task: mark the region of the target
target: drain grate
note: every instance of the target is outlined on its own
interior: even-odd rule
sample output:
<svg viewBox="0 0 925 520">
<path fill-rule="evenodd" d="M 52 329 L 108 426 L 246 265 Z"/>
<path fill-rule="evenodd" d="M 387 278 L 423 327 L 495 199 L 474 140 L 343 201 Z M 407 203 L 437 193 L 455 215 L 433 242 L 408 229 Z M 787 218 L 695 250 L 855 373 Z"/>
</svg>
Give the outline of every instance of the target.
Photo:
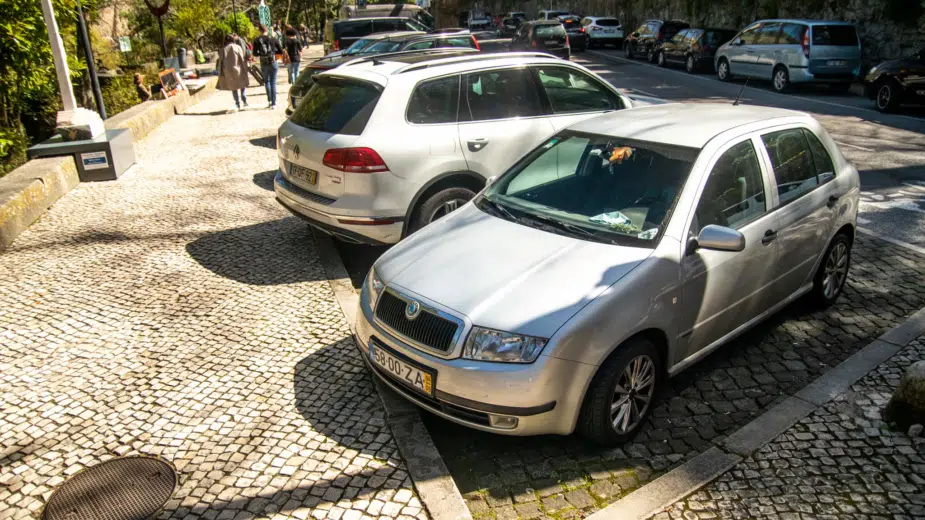
<svg viewBox="0 0 925 520">
<path fill-rule="evenodd" d="M 148 520 L 155 516 L 172 495 L 177 483 L 177 477 L 172 467 L 165 462 L 155 458 L 138 456 L 120 458 L 107 461 L 80 472 L 56 489 L 47 502 L 42 515 L 42 520 Z"/>
</svg>

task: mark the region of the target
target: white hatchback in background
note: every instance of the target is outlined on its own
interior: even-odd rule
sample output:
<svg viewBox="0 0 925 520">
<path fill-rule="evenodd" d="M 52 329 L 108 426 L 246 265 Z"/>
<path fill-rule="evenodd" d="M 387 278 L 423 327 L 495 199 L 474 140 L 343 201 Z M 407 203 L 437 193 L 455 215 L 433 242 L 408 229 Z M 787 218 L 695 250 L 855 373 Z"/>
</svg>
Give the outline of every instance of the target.
<svg viewBox="0 0 925 520">
<path fill-rule="evenodd" d="M 604 46 L 608 44 L 614 45 L 621 48 L 624 38 L 624 31 L 618 19 L 611 17 L 598 17 L 590 16 L 582 19 L 581 23 L 588 35 L 588 47 L 590 48 L 597 45 Z"/>
<path fill-rule="evenodd" d="M 313 77 L 314 84 L 278 133 L 279 172 L 275 179 L 275 193 L 281 204 L 316 227 L 350 241 L 372 244 L 390 244 L 465 204 L 483 188 L 488 177 L 498 175 L 550 135 L 588 117 L 633 106 L 631 101 L 608 83 L 582 66 L 540 53 L 483 54 L 461 51 L 450 54 L 419 51 L 359 59 Z"/>
</svg>

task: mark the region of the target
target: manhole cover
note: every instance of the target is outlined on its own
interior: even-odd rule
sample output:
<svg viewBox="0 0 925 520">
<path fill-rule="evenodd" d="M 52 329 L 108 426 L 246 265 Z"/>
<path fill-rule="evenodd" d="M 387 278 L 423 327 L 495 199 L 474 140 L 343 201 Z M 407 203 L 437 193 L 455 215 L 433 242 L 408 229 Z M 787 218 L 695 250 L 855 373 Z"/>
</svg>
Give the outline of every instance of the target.
<svg viewBox="0 0 925 520">
<path fill-rule="evenodd" d="M 157 514 L 173 493 L 177 483 L 177 477 L 172 467 L 163 461 L 148 457 L 126 457 L 107 461 L 80 472 L 60 486 L 52 495 L 45 506 L 42 516 L 43 520 L 148 520 Z"/>
</svg>

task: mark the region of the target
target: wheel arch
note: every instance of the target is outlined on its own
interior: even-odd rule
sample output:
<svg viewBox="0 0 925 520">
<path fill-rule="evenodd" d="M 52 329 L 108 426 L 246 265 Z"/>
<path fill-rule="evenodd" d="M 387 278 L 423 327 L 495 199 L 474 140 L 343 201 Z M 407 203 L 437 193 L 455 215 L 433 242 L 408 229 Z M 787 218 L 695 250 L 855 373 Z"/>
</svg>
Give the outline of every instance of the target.
<svg viewBox="0 0 925 520">
<path fill-rule="evenodd" d="M 413 197 L 407 209 L 403 225 L 402 236 L 407 236 L 410 223 L 413 215 L 421 203 L 431 195 L 449 187 L 464 187 L 472 190 L 477 193 L 485 186 L 486 178 L 475 172 L 468 170 L 446 172 L 436 176 L 424 184 Z"/>
<path fill-rule="evenodd" d="M 662 375 L 666 377 L 668 373 L 668 359 L 670 346 L 668 336 L 662 329 L 651 327 L 646 329 L 640 330 L 628 336 L 615 345 L 600 362 L 594 375 L 588 382 L 583 391 L 580 403 L 584 403 L 589 389 L 593 380 L 598 377 L 599 370 L 607 361 L 617 353 L 622 346 L 636 339 L 644 339 L 650 341 L 656 346 L 660 359 Z"/>
</svg>

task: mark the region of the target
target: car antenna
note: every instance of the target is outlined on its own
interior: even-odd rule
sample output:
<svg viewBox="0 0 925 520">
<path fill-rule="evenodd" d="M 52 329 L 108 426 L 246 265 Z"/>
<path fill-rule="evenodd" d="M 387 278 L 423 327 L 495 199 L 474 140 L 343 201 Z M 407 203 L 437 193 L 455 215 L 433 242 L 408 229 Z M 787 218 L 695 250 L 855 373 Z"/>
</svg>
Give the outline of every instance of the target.
<svg viewBox="0 0 925 520">
<path fill-rule="evenodd" d="M 733 104 L 733 106 L 737 106 L 739 103 L 740 98 L 742 94 L 747 86 L 749 79 L 750 78 L 746 78 L 746 80 L 742 88 L 738 94 Z"/>
</svg>

